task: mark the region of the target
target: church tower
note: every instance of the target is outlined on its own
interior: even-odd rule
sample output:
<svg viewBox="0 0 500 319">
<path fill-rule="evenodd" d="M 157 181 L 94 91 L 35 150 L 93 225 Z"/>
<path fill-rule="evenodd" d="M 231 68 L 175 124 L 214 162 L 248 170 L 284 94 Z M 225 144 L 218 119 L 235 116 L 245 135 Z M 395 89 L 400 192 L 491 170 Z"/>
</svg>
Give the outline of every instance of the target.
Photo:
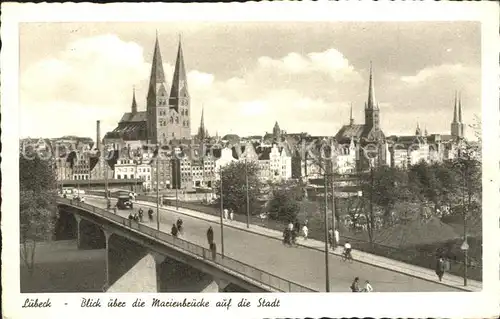
<svg viewBox="0 0 500 319">
<path fill-rule="evenodd" d="M 456 139 L 460 139 L 464 137 L 465 125 L 462 121 L 462 110 L 461 99 L 459 96 L 457 99 L 457 92 L 455 92 L 455 100 L 454 107 L 453 120 L 451 124 L 451 133 L 452 137 Z"/>
<path fill-rule="evenodd" d="M 277 143 L 281 142 L 281 130 L 279 126 L 277 120 L 273 128 L 273 143 Z"/>
<path fill-rule="evenodd" d="M 209 136 L 208 135 L 208 131 L 205 127 L 204 122 L 204 109 L 202 106 L 202 112 L 201 116 L 200 125 L 198 130 L 197 137 L 198 141 L 201 142 L 205 141 Z"/>
<path fill-rule="evenodd" d="M 137 104 L 135 94 L 135 86 L 133 89 L 133 97 L 132 101 L 131 110 L 132 115 L 138 114 L 137 113 Z"/>
<path fill-rule="evenodd" d="M 372 68 L 372 62 L 370 62 L 369 90 L 368 95 L 368 100 L 365 104 L 365 129 L 371 131 L 371 130 L 376 131 L 380 130 L 379 106 L 376 103 L 374 91 L 373 75 Z"/>
<path fill-rule="evenodd" d="M 147 135 L 149 143 L 165 143 L 167 138 L 167 133 L 168 95 L 161 55 L 158 38 L 158 34 L 157 33 L 155 44 L 150 79 L 147 97 Z"/>
<path fill-rule="evenodd" d="M 178 49 L 170 94 L 169 105 L 171 113 L 174 113 L 175 119 L 173 124 L 178 128 L 174 131 L 177 131 L 181 134 L 177 138 L 191 139 L 190 106 L 190 97 L 188 92 L 187 79 L 180 35 L 179 40 Z"/>
</svg>

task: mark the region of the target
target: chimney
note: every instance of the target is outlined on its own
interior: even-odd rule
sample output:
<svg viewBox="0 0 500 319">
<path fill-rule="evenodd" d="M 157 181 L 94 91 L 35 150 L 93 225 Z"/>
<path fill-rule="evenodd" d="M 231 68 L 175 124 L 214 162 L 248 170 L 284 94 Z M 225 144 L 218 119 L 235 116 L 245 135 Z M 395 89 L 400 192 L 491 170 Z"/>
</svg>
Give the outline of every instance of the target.
<svg viewBox="0 0 500 319">
<path fill-rule="evenodd" d="M 100 150 L 101 145 L 100 134 L 100 120 L 97 120 L 96 125 L 96 149 L 99 150 Z"/>
</svg>

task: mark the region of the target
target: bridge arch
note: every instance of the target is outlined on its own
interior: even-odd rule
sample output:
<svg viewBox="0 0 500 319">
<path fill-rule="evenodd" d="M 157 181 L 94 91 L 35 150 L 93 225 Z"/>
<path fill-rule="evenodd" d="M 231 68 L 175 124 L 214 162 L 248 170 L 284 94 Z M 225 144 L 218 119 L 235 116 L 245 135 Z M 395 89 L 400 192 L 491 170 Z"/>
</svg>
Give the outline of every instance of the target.
<svg viewBox="0 0 500 319">
<path fill-rule="evenodd" d="M 79 241 L 78 243 L 79 249 L 106 249 L 106 237 L 104 233 L 103 229 L 94 223 L 83 218 L 81 218 L 78 224 L 79 237 Z"/>
<path fill-rule="evenodd" d="M 78 236 L 78 223 L 73 213 L 61 207 L 58 207 L 58 215 L 54 229 L 54 240 L 72 240 L 72 239 L 76 240 Z"/>
</svg>

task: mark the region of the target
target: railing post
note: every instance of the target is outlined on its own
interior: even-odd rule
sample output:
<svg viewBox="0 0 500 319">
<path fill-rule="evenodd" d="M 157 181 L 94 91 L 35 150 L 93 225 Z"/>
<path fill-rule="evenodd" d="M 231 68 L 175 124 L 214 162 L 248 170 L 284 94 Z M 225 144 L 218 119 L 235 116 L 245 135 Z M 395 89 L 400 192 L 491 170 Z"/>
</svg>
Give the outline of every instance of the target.
<svg viewBox="0 0 500 319">
<path fill-rule="evenodd" d="M 292 292 L 291 285 L 292 285 L 290 281 L 288 281 L 288 284 L 289 288 L 288 292 Z"/>
</svg>

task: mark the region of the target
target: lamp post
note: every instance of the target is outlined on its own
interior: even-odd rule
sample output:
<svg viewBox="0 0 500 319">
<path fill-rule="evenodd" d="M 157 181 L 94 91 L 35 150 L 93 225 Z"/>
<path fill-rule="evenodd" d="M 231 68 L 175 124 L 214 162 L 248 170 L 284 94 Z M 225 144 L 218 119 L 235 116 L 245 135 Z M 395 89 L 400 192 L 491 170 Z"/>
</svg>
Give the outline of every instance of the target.
<svg viewBox="0 0 500 319">
<path fill-rule="evenodd" d="M 324 226 L 325 238 L 325 278 L 326 292 L 330 292 L 329 270 L 329 260 L 328 239 L 328 216 L 327 212 L 328 208 L 328 185 L 327 181 L 328 175 L 325 169 L 324 174 L 324 191 L 325 201 L 324 218 L 324 222 L 325 228 Z"/>
<path fill-rule="evenodd" d="M 250 217 L 249 198 L 249 192 L 248 175 L 247 160 L 245 157 L 245 172 L 246 190 L 246 201 L 247 219 L 247 228 L 249 228 L 250 221 Z"/>
<path fill-rule="evenodd" d="M 335 180 L 334 171 L 334 166 L 333 157 L 332 155 L 331 170 L 331 178 L 332 184 L 331 182 L 332 200 L 332 228 L 334 232 L 336 228 L 336 210 L 335 195 L 334 190 L 335 192 L 334 184 Z M 336 247 L 338 243 L 337 244 L 336 239 L 334 235 L 333 238 L 334 247 Z"/>
<path fill-rule="evenodd" d="M 159 155 L 160 153 L 159 144 L 157 144 L 157 148 L 156 165 L 156 185 L 157 205 L 157 226 L 158 232 L 160 229 L 160 213 L 159 208 L 160 204 L 159 191 Z"/>
<path fill-rule="evenodd" d="M 223 190 L 222 171 L 222 165 L 220 168 L 220 215 L 221 235 L 221 254 L 223 258 L 224 256 L 224 243 L 223 238 L 224 240 L 223 231 Z"/>
</svg>

